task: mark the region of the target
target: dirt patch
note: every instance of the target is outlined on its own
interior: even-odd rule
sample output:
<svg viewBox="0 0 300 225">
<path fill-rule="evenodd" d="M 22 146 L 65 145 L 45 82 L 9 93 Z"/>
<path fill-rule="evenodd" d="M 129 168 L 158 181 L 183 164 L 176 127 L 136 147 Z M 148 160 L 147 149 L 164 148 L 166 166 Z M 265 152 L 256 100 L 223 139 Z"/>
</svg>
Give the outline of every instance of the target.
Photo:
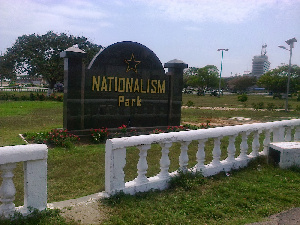
<svg viewBox="0 0 300 225">
<path fill-rule="evenodd" d="M 89 202 L 85 203 L 85 202 L 75 205 L 68 207 L 63 208 L 61 211 L 61 216 L 65 217 L 67 221 L 73 221 L 79 224 L 100 224 L 106 220 L 109 216 L 110 209 L 108 209 L 98 201 L 92 201 L 94 202 Z"/>
</svg>

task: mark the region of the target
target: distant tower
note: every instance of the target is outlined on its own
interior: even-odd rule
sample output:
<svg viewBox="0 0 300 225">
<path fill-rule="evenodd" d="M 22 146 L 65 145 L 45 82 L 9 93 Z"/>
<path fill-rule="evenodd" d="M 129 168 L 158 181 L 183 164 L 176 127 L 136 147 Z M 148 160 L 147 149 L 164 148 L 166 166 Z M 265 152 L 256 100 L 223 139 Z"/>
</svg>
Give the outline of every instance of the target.
<svg viewBox="0 0 300 225">
<path fill-rule="evenodd" d="M 265 73 L 270 69 L 270 63 L 268 60 L 268 56 L 266 55 L 267 51 L 266 50 L 267 44 L 263 45 L 262 44 L 261 55 L 257 56 L 254 56 L 252 60 L 252 76 L 254 76 L 259 77 Z"/>
</svg>

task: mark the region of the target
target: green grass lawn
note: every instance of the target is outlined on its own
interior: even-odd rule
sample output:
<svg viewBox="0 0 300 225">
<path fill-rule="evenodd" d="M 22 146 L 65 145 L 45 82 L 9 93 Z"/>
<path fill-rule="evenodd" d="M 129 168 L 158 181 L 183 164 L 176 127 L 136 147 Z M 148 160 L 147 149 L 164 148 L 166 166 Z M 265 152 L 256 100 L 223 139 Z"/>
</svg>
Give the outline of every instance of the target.
<svg viewBox="0 0 300 225">
<path fill-rule="evenodd" d="M 187 190 L 180 186 L 167 191 L 150 193 L 134 197 L 122 196 L 109 203 L 105 206 L 113 209 L 112 217 L 106 222 L 112 224 L 140 223 L 164 223 L 168 220 L 170 224 L 179 223 L 193 224 L 197 221 L 201 224 L 243 224 L 247 221 L 255 221 L 268 215 L 291 207 L 300 206 L 299 199 L 299 193 L 300 179 L 299 172 L 274 168 L 260 162 L 263 166 L 261 172 L 254 166 L 238 172 L 234 172 L 230 177 L 220 175 L 214 178 L 196 179 L 191 181 L 191 188 Z M 78 145 L 71 149 L 51 148 L 48 153 L 48 202 L 60 201 L 83 196 L 104 190 L 104 163 L 105 149 L 103 144 Z M 19 133 L 49 131 L 54 128 L 62 128 L 62 113 L 63 103 L 51 101 L 0 101 L 0 146 L 24 144 L 23 140 L 19 137 Z M 228 118 L 236 116 L 250 117 L 260 121 L 272 121 L 287 118 L 298 118 L 299 112 L 251 111 L 247 110 L 239 111 L 216 111 L 189 108 L 182 110 L 182 121 L 193 123 L 201 123 L 212 118 Z M 224 96 L 220 98 L 208 96 L 199 96 L 183 95 L 183 105 L 189 100 L 194 101 L 196 106 L 219 106 L 242 107 L 236 96 Z M 131 180 L 137 176 L 136 168 L 138 157 L 138 152 L 136 148 L 130 148 L 127 152 L 127 163 L 125 167 L 125 181 Z M 154 144 L 149 151 L 148 163 L 149 167 L 147 176 L 153 176 L 159 172 L 160 147 Z M 14 180 L 17 191 L 15 204 L 23 205 L 23 180 L 22 163 L 16 169 Z M 180 152 L 179 145 L 175 143 L 170 152 L 171 164 L 170 169 L 174 170 L 178 168 L 178 159 Z M 195 165 L 196 159 L 197 143 L 193 142 L 190 146 L 189 155 L 189 166 Z M 260 96 L 249 96 L 248 102 L 273 101 L 273 99 Z M 207 163 L 212 159 L 211 152 L 213 147 L 211 139 L 207 144 Z M 226 148 L 222 147 L 222 159 L 226 158 Z M 283 100 L 275 99 L 274 104 L 280 104 Z M 294 109 L 298 103 L 291 99 Z M 237 148 L 241 138 L 237 138 Z M 224 138 L 222 142 L 228 142 Z"/>
</svg>

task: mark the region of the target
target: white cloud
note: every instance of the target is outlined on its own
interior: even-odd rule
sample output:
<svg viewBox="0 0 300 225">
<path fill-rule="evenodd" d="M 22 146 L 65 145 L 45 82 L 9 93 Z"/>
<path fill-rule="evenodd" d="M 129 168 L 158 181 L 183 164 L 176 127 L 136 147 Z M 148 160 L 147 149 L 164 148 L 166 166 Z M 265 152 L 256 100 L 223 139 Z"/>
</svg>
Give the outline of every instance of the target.
<svg viewBox="0 0 300 225">
<path fill-rule="evenodd" d="M 17 33 L 24 31 L 24 33 L 35 32 L 38 30 L 65 30 L 70 28 L 68 27 L 77 27 L 79 30 L 90 24 L 92 26 L 96 24 L 105 27 L 113 25 L 108 20 L 108 14 L 95 5 L 85 1 L 67 1 L 49 3 L 48 1 L 26 1 L 19 1 L 11 2 L 13 1 L 0 0 L 1 15 L 0 26 L 1 32 L 8 32 L 13 29 Z"/>
<path fill-rule="evenodd" d="M 293 3 L 300 2 L 299 0 L 284 0 L 280 1 L 276 0 L 213 0 L 215 1 L 207 0 L 151 0 L 147 1 L 139 0 L 135 0 L 148 5 L 151 7 L 156 9 L 156 13 L 151 15 L 156 17 L 159 16 L 170 19 L 176 21 L 191 21 L 197 23 L 209 21 L 212 22 L 239 23 L 252 18 L 259 14 L 259 12 L 272 7 L 281 8 L 292 7 Z"/>
</svg>

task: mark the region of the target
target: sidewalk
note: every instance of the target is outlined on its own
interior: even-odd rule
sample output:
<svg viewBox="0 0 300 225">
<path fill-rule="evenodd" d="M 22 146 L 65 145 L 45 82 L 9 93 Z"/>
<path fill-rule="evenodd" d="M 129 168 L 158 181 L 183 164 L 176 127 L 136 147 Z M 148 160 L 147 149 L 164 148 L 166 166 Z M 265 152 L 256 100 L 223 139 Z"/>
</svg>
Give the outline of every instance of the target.
<svg viewBox="0 0 300 225">
<path fill-rule="evenodd" d="M 246 225 L 300 225 L 300 207 L 298 208 L 293 208 L 289 210 L 273 215 L 267 218 L 268 219 L 264 222 L 260 222 L 249 224 Z"/>
</svg>

